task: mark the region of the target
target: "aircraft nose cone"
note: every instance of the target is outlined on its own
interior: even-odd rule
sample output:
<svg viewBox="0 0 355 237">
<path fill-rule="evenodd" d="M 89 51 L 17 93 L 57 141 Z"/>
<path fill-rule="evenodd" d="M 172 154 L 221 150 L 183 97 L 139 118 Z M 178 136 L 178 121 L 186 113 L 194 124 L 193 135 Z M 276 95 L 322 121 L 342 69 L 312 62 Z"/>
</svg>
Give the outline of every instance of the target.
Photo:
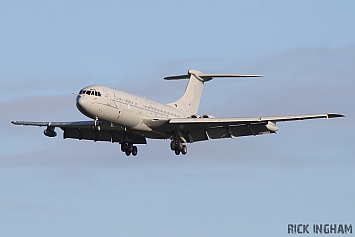
<svg viewBox="0 0 355 237">
<path fill-rule="evenodd" d="M 88 115 L 88 113 L 90 110 L 89 105 L 85 98 L 81 97 L 83 96 L 78 96 L 76 100 L 76 106 L 79 111 L 85 115 Z"/>
</svg>

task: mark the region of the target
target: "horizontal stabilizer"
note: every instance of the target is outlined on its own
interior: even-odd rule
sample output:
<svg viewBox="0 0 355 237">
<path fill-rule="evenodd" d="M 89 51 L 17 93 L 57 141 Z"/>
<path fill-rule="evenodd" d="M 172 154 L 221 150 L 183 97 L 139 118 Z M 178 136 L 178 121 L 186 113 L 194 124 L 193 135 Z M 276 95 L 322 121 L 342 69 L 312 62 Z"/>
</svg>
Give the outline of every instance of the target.
<svg viewBox="0 0 355 237">
<path fill-rule="evenodd" d="M 189 79 L 190 77 L 190 75 L 186 74 L 187 75 L 172 76 L 164 77 L 164 80 L 174 80 L 185 79 Z"/>
<path fill-rule="evenodd" d="M 208 74 L 202 73 L 198 71 L 194 70 L 190 70 L 189 69 L 188 74 L 184 75 L 173 76 L 169 76 L 164 78 L 166 80 L 174 80 L 185 79 L 189 79 L 191 75 L 193 75 L 197 78 L 204 82 L 205 82 L 217 77 L 225 78 L 232 77 L 244 77 L 242 78 L 249 77 L 263 77 L 262 75 L 258 75 L 240 74 Z"/>
</svg>

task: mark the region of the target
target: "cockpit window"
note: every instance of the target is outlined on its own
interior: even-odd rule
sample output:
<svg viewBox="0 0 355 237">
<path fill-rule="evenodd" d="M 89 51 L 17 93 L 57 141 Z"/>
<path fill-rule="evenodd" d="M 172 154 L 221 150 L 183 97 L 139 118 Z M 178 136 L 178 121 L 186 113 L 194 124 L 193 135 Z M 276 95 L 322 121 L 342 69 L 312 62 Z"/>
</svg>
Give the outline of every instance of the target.
<svg viewBox="0 0 355 237">
<path fill-rule="evenodd" d="M 89 89 L 91 90 L 80 90 L 79 94 L 85 94 L 89 95 L 100 96 L 101 98 L 101 94 L 100 92 L 93 89 Z"/>
</svg>

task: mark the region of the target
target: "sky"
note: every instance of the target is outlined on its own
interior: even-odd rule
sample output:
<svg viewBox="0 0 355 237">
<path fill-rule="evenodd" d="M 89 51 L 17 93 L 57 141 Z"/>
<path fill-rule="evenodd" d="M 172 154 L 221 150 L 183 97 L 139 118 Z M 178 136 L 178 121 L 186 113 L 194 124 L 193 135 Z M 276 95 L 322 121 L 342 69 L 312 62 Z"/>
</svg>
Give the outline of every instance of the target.
<svg viewBox="0 0 355 237">
<path fill-rule="evenodd" d="M 0 179 L 0 236 L 86 236 L 259 236 L 263 235 L 286 236 L 288 224 L 351 224 L 355 227 L 355 160 L 355 127 L 354 96 L 355 30 L 355 1 L 75 1 L 0 1 L 0 77 L 2 91 L 0 95 L 1 128 Z M 206 83 L 198 114 L 209 114 L 219 117 L 242 117 L 329 113 L 342 113 L 345 118 L 287 122 L 278 124 L 279 130 L 277 134 L 200 142 L 189 144 L 187 156 L 177 156 L 169 149 L 169 141 L 149 140 L 147 145 L 140 145 L 137 157 L 126 157 L 117 144 L 63 139 L 59 128 L 56 139 L 43 136 L 43 128 L 13 126 L 11 120 L 40 121 L 72 121 L 88 119 L 76 109 L 73 93 L 88 85 L 97 84 L 104 85 L 166 103 L 174 101 L 182 95 L 188 81 L 163 81 L 164 76 L 184 74 L 191 68 L 207 73 L 230 73 L 263 74 L 265 78 L 233 79 L 217 79 Z"/>
</svg>

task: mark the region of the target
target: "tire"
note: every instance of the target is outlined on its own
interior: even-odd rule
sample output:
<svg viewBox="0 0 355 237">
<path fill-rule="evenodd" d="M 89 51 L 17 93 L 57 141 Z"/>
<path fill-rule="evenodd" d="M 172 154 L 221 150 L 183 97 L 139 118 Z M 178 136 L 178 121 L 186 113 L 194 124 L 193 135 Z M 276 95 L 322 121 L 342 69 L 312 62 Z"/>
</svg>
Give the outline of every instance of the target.
<svg viewBox="0 0 355 237">
<path fill-rule="evenodd" d="M 174 151 L 176 146 L 176 142 L 173 140 L 172 142 L 171 140 L 170 147 L 173 152 Z"/>
<path fill-rule="evenodd" d="M 138 151 L 137 147 L 135 146 L 133 146 L 132 155 L 135 156 L 137 155 Z"/>
<path fill-rule="evenodd" d="M 180 150 L 177 150 L 176 148 L 175 153 L 177 155 L 181 154 L 180 153 Z"/>
<path fill-rule="evenodd" d="M 183 145 L 183 143 L 179 141 L 177 144 L 177 147 L 179 151 L 182 151 Z"/>
<path fill-rule="evenodd" d="M 130 156 L 131 152 L 132 151 L 126 150 L 125 152 L 126 156 Z"/>
<path fill-rule="evenodd" d="M 182 148 L 181 153 L 184 155 L 188 154 L 187 153 L 187 149 L 186 145 L 183 145 Z"/>
<path fill-rule="evenodd" d="M 128 144 L 127 150 L 131 152 L 133 151 L 133 144 Z"/>
<path fill-rule="evenodd" d="M 125 143 L 121 143 L 121 151 L 124 152 L 125 152 L 127 148 L 127 144 Z"/>
</svg>

